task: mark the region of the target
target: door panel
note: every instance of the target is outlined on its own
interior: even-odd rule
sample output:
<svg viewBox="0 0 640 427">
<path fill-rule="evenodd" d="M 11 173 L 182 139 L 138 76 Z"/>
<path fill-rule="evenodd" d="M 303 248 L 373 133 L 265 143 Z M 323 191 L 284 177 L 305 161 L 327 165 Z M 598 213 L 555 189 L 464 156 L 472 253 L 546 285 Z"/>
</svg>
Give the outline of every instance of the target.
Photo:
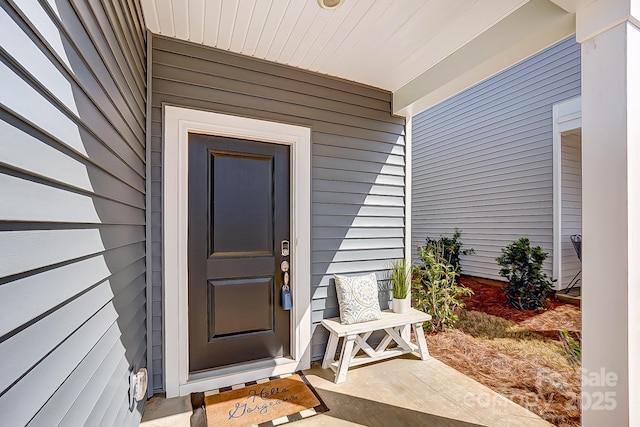
<svg viewBox="0 0 640 427">
<path fill-rule="evenodd" d="M 211 182 L 214 197 L 211 197 L 212 226 L 209 231 L 213 256 L 268 254 L 273 256 L 273 229 L 271 225 L 273 220 L 273 158 L 268 156 L 251 156 L 214 152 L 210 152 L 212 165 Z"/>
<path fill-rule="evenodd" d="M 188 262 L 189 286 L 189 363 L 191 372 L 217 368 L 229 365 L 282 356 L 290 355 L 290 312 L 280 308 L 279 296 L 283 280 L 279 264 L 289 257 L 281 257 L 280 242 L 289 239 L 290 205 L 289 146 L 203 135 L 189 134 L 189 201 Z"/>
<path fill-rule="evenodd" d="M 218 337 L 236 335 L 273 330 L 274 309 L 273 294 L 273 281 L 271 277 L 264 278 L 242 279 L 209 281 L 210 285 L 209 294 L 211 307 L 215 307 L 215 311 L 209 317 L 210 341 Z M 251 316 L 237 316 L 237 307 L 242 307 Z M 252 297 L 247 298 L 248 294 Z"/>
</svg>

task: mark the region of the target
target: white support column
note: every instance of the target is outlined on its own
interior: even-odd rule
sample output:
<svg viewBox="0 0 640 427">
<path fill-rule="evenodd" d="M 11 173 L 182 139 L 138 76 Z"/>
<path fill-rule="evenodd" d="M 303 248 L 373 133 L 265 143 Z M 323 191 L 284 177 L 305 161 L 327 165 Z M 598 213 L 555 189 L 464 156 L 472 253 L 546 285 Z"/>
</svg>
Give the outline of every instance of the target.
<svg viewBox="0 0 640 427">
<path fill-rule="evenodd" d="M 582 259 L 583 282 L 582 289 L 583 324 L 583 427 L 640 426 L 640 141 L 640 29 L 638 22 L 640 0 L 597 0 L 577 11 L 577 40 L 582 46 L 582 194 L 583 236 Z"/>
</svg>

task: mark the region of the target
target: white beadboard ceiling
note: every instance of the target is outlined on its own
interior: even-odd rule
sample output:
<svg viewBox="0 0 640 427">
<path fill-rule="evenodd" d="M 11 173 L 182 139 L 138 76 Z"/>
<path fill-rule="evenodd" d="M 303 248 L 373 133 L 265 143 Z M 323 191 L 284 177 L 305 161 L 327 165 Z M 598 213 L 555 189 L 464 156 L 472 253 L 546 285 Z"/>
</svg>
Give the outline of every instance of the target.
<svg viewBox="0 0 640 427">
<path fill-rule="evenodd" d="M 527 4 L 529 0 L 345 0 L 342 6 L 331 11 L 319 8 L 317 0 L 141 0 L 147 29 L 155 33 L 350 80 L 396 92 Z M 541 4 L 550 4 L 550 0 L 530 0 Z"/>
</svg>

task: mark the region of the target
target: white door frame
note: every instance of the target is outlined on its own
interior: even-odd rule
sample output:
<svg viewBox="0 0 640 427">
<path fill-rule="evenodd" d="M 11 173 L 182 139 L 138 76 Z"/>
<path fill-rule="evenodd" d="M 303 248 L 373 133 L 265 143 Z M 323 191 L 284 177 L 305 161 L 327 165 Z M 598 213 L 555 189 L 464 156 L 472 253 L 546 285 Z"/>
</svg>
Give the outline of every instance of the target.
<svg viewBox="0 0 640 427">
<path fill-rule="evenodd" d="M 562 274 L 562 183 L 562 166 L 561 157 L 562 137 L 563 133 L 582 128 L 581 113 L 581 97 L 577 97 L 553 105 L 553 261 L 553 278 L 558 280 L 554 284 L 554 289 L 560 289 Z"/>
<path fill-rule="evenodd" d="M 164 128 L 163 151 L 163 238 L 164 366 L 165 390 L 168 398 L 231 385 L 310 368 L 311 340 L 310 250 L 311 138 L 310 128 L 286 124 L 167 105 L 163 105 Z M 292 152 L 291 160 L 292 186 L 291 236 L 292 292 L 293 302 L 291 340 L 291 356 L 228 367 L 191 375 L 188 368 L 188 279 L 187 258 L 188 196 L 188 157 L 187 142 L 189 132 L 193 132 L 289 145 Z"/>
</svg>

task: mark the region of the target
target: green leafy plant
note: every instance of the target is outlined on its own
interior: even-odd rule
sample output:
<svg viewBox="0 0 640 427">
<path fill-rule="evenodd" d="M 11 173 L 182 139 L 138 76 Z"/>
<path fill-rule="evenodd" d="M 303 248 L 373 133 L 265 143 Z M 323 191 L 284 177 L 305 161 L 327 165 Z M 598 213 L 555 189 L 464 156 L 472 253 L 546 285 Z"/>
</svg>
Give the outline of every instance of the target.
<svg viewBox="0 0 640 427">
<path fill-rule="evenodd" d="M 390 278 L 392 294 L 393 298 L 400 299 L 405 299 L 408 295 L 410 284 L 406 260 L 404 259 L 398 259 L 390 262 Z"/>
<path fill-rule="evenodd" d="M 438 331 L 454 327 L 459 318 L 459 314 L 464 305 L 461 296 L 471 295 L 473 291 L 457 283 L 458 272 L 445 255 L 445 248 L 441 242 L 436 241 L 418 249 L 423 264 L 413 266 L 412 273 L 412 279 L 414 306 L 418 309 L 432 315 L 432 321 L 425 324 L 426 329 L 433 331 Z"/>
<path fill-rule="evenodd" d="M 560 330 L 560 338 L 561 342 L 569 360 L 573 364 L 577 364 L 581 362 L 581 340 L 579 336 L 575 339 L 566 329 Z"/>
<path fill-rule="evenodd" d="M 437 240 L 430 237 L 426 237 L 426 243 L 425 248 L 434 245 L 441 245 L 443 252 L 443 257 L 447 262 L 453 266 L 456 273 L 461 273 L 460 255 L 470 255 L 475 253 L 473 248 L 462 250 L 463 242 L 460 240 L 461 232 L 458 228 L 454 228 L 454 233 L 451 238 L 441 235 Z"/>
<path fill-rule="evenodd" d="M 503 290 L 510 305 L 521 310 L 536 310 L 544 308 L 547 301 L 547 295 L 551 290 L 552 283 L 548 279 L 542 269 L 543 263 L 547 256 L 540 246 L 531 247 L 529 238 L 522 238 L 502 249 L 502 255 L 496 259 L 501 268 L 499 274 L 510 282 Z"/>
</svg>

